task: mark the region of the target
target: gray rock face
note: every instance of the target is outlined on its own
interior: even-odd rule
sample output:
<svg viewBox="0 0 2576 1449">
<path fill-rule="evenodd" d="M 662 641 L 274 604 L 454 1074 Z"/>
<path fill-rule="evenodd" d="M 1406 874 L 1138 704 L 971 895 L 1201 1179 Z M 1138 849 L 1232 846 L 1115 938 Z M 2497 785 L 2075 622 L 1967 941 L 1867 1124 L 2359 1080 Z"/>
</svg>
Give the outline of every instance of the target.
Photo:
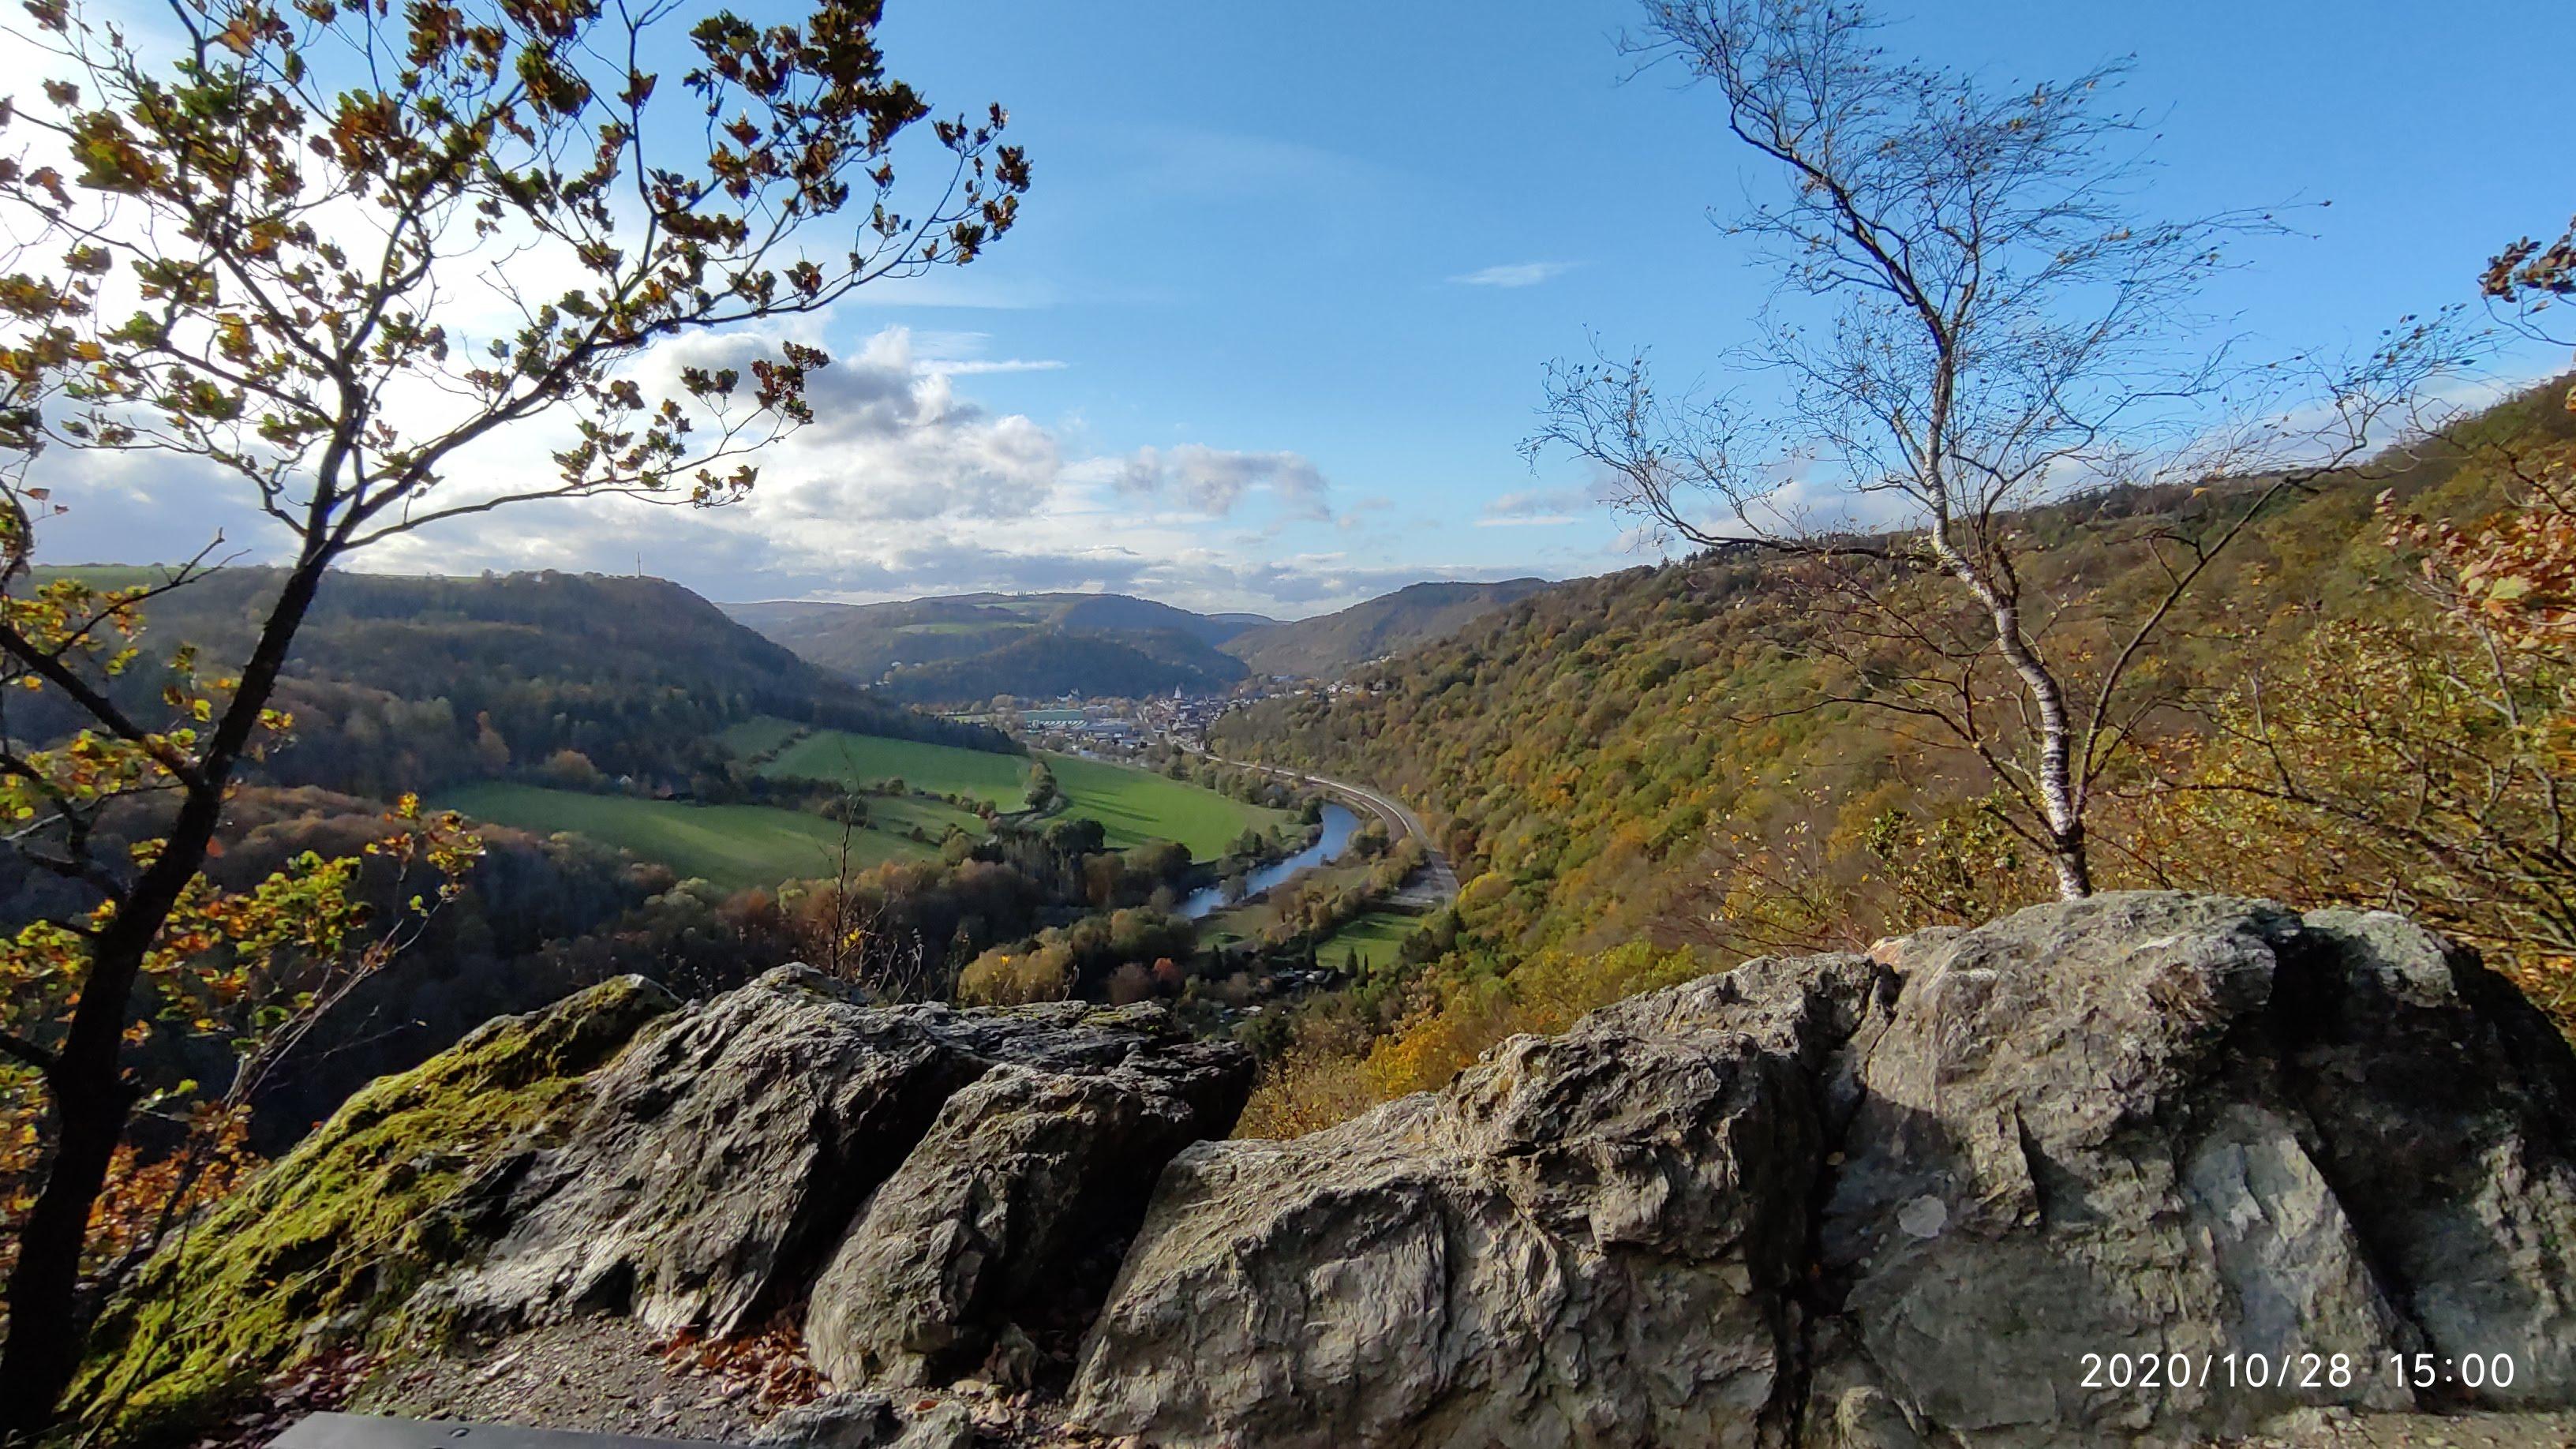
<svg viewBox="0 0 2576 1449">
<path fill-rule="evenodd" d="M 833 1382 L 909 1386 L 945 1383 L 980 1369 L 1002 1329 L 1054 1327 L 1077 1334 L 1096 1304 L 1163 1165 L 1186 1144 L 1228 1129 L 1250 1086 L 1249 1061 L 1237 1050 L 1184 1045 L 1100 1072 L 1043 1071 L 1005 1064 L 949 1097 L 924 1139 L 875 1193 L 814 1286 L 805 1328 L 808 1355 Z"/>
<path fill-rule="evenodd" d="M 1816 1375 L 1829 1408 L 1892 1399 L 1924 1423 L 1990 1443 L 2058 1443 L 2069 1433 L 2243 1434 L 2264 1416 L 2324 1401 L 2378 1409 L 2414 1408 L 2414 1396 L 2386 1367 L 2390 1354 L 2515 1352 L 2516 1386 L 2487 1396 L 2497 1406 L 2565 1402 L 2576 1389 L 2576 1173 L 2566 1149 L 2566 1049 L 2490 976 L 2395 917 L 2132 895 L 2030 912 L 1909 954 L 1897 1012 L 1856 1064 L 1859 1100 L 1822 1222 L 1823 1268 L 1841 1313 Z M 2085 1388 L 2082 1354 L 2185 1356 L 2190 1382 L 2149 1392 Z M 2228 1355 L 2299 1365 L 2307 1353 L 2347 1358 L 2352 1381 L 2316 1389 L 2226 1383 Z M 1960 1372 L 1963 1342 L 1988 1369 Z"/>
<path fill-rule="evenodd" d="M 1174 1443 L 1377 1444 L 1752 1443 L 1784 1435 L 1810 1193 L 1826 1146 L 1825 1061 L 1892 983 L 1869 961 L 1840 956 L 1801 964 L 1763 963 L 1599 1012 L 1559 1039 L 1516 1038 L 1441 1094 L 1406 1098 L 1329 1131 L 1290 1142 L 1202 1143 L 1176 1158 L 1080 1364 L 1075 1415 L 1094 1429 Z"/>
<path fill-rule="evenodd" d="M 2503 983 L 2398 918 L 2158 893 L 2035 908 L 1976 931 L 1925 933 L 1877 955 L 1764 962 L 1597 1012 L 1560 1039 L 1507 1042 L 1451 1085 L 1297 1141 L 1201 1143 L 1175 1157 L 1081 1357 L 1073 1414 L 1086 1428 L 1174 1445 L 2060 1444 L 2201 1442 L 2321 1403 L 2382 1410 L 2427 1407 L 2389 1371 L 2390 1353 L 2514 1353 L 2515 1385 L 2481 1395 L 2491 1407 L 2538 1408 L 2576 1402 L 2576 1068 L 2563 1041 Z M 2158 1356 L 2157 1387 L 2111 1388 L 2111 1355 Z"/>
<path fill-rule="evenodd" d="M 1148 1180 L 1191 1133 L 1227 1131 L 1249 1085 L 1250 1061 L 1237 1047 L 1187 1043 L 1154 1006 L 1111 1010 L 1075 1002 L 993 1011 L 861 1006 L 809 967 L 788 967 L 657 1023 L 590 1079 L 592 1104 L 561 1145 L 521 1155 L 494 1172 L 492 1217 L 506 1226 L 474 1266 L 427 1290 L 425 1302 L 469 1326 L 505 1326 L 583 1310 L 629 1313 L 657 1332 L 687 1327 L 723 1335 L 746 1328 L 802 1295 L 879 1186 L 906 1168 L 950 1100 L 999 1067 L 1018 1068 L 1013 1080 L 1041 1085 L 1098 1074 L 1167 1086 L 1164 1130 L 1135 1132 L 1117 1163 Z M 1045 1276 L 1069 1244 L 1040 1230 L 1013 1240 L 992 1256 L 995 1285 Z M 906 1180 L 936 1175 L 958 1199 L 1025 1192 L 1026 1182 L 989 1177 L 978 1163 L 942 1158 Z M 984 1308 L 993 1294 L 968 1291 L 951 1300 L 959 1311 Z M 1116 1195 L 1097 1195 L 1086 1206 L 1114 1212 Z"/>
</svg>

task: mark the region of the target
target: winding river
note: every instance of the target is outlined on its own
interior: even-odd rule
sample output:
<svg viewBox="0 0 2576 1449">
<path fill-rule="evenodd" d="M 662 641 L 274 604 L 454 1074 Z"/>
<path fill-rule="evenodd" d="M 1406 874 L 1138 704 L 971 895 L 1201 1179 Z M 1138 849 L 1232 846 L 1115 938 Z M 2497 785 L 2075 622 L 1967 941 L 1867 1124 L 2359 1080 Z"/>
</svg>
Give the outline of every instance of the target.
<svg viewBox="0 0 2576 1449">
<path fill-rule="evenodd" d="M 1177 915 L 1193 921 L 1279 885 L 1300 871 L 1335 860 L 1345 850 L 1358 822 L 1355 812 L 1340 804 L 1328 801 L 1321 808 L 1321 833 L 1315 844 L 1249 874 L 1243 895 L 1230 900 L 1222 884 L 1204 888 L 1184 899 L 1177 908 Z"/>
</svg>

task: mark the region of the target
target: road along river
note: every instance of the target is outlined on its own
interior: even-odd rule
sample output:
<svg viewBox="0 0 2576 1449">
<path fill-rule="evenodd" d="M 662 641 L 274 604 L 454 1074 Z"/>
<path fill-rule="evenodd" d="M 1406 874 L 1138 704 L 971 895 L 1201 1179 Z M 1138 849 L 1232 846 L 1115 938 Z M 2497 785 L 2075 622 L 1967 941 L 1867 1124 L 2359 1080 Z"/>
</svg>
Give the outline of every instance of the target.
<svg viewBox="0 0 2576 1449">
<path fill-rule="evenodd" d="M 1366 787 L 1301 772 L 1209 755 L 1212 762 L 1269 774 L 1319 790 L 1330 796 L 1324 808 L 1322 838 L 1308 850 L 1252 874 L 1246 895 L 1268 889 L 1302 869 L 1329 862 L 1341 853 L 1355 824 L 1354 810 L 1374 815 L 1384 823 L 1390 842 L 1418 838 L 1426 852 L 1426 864 L 1386 903 L 1422 910 L 1437 908 L 1456 896 L 1460 885 L 1451 864 L 1435 844 L 1418 816 L 1400 802 Z M 1227 904 L 1220 887 L 1194 893 L 1179 909 L 1184 918 L 1197 919 Z"/>
</svg>

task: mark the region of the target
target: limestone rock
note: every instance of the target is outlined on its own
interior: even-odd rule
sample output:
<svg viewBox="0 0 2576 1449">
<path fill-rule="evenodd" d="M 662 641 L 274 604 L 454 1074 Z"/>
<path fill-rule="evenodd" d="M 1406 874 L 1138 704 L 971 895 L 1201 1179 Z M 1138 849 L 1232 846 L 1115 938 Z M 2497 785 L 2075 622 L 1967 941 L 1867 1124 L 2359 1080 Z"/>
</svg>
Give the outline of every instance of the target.
<svg viewBox="0 0 2576 1449">
<path fill-rule="evenodd" d="M 1354 1445 L 1754 1444 L 1787 1434 L 1811 1196 L 1827 1147 L 1826 1059 L 1875 1010 L 1889 977 L 1860 957 L 1758 965 L 1598 1012 L 1560 1039 L 1516 1038 L 1441 1093 L 1402 1099 L 1327 1132 L 1287 1142 L 1200 1143 L 1176 1158 L 1083 1356 L 1075 1416 L 1093 1430 L 1173 1444 Z"/>
<path fill-rule="evenodd" d="M 501 1325 L 583 1310 L 629 1313 L 655 1331 L 737 1332 L 802 1294 L 875 1189 L 906 1163 L 952 1096 L 1005 1062 L 1043 1074 L 1105 1072 L 1170 1051 L 1202 1072 L 1249 1073 L 1239 1048 L 1187 1045 L 1155 1006 L 1110 1010 L 1074 1001 L 996 1011 L 859 1004 L 820 972 L 789 966 L 660 1022 L 590 1080 L 592 1105 L 562 1143 L 509 1165 L 493 1213 L 508 1226 L 478 1264 L 428 1291 L 436 1306 L 466 1325 Z M 1228 1109 L 1215 1091 L 1202 1126 L 1223 1132 L 1240 1100 Z"/>
<path fill-rule="evenodd" d="M 2576 1059 L 2547 1021 L 2471 958 L 2393 916 L 2145 892 L 2035 908 L 1975 930 L 1924 932 L 1856 954 L 1766 960 L 1599 1010 L 1556 1039 L 1512 1039 L 1449 1085 L 1295 1141 L 1220 1141 L 1243 1103 L 1250 1061 L 1235 1045 L 1189 1041 L 1159 1008 L 871 1006 L 801 966 L 687 1007 L 634 980 L 481 1031 L 441 1058 L 370 1088 L 137 1275 L 138 1291 L 190 1302 L 206 1330 L 169 1337 L 132 1294 L 100 1318 L 101 1365 L 134 1391 L 121 1430 L 183 1421 L 317 1334 L 445 1360 L 461 1327 L 530 1342 L 610 1323 L 660 1370 L 659 1335 L 767 1328 L 801 1305 L 809 1355 L 846 1392 L 770 1425 L 774 1442 L 923 1448 L 1051 1433 L 1054 1354 L 1084 1329 L 1069 1409 L 1077 1432 L 1164 1446 L 1869 1446 L 2181 1445 L 2344 1425 L 2460 1407 L 2562 1425 L 2576 1389 Z M 2417 1395 L 2387 1370 L 2389 1354 L 2512 1354 L 2512 1384 Z M 492 1345 L 476 1392 L 565 1414 L 565 1361 Z M 969 1379 L 970 1409 L 918 1390 Z"/>
<path fill-rule="evenodd" d="M 74 1396 L 91 1414 L 84 1428 L 94 1442 L 123 1444 L 195 1439 L 189 1428 L 210 1410 L 301 1355 L 360 1338 L 378 1319 L 402 1312 L 410 1286 L 470 1258 L 493 1229 L 501 1166 L 564 1134 L 586 1109 L 590 1076 L 680 1003 L 648 980 L 630 976 L 610 979 L 535 1013 L 491 1020 L 440 1055 L 407 1072 L 384 1076 L 350 1097 L 329 1121 L 166 1244 L 107 1306 L 91 1331 L 89 1360 Z M 185 1313 L 187 1332 L 170 1332 L 172 1313 Z"/>
<path fill-rule="evenodd" d="M 1250 1088 L 1250 1058 L 1230 1047 L 1177 1046 L 1103 1072 L 1070 1072 L 1001 1065 L 948 1098 L 926 1136 L 874 1195 L 815 1284 L 805 1327 L 807 1351 L 833 1382 L 912 1386 L 947 1382 L 980 1367 L 1006 1324 L 1025 1330 L 1052 1322 L 1078 1333 L 1116 1267 L 1116 1257 L 1165 1163 L 1187 1143 L 1228 1131 Z"/>
<path fill-rule="evenodd" d="M 2031 910 L 1935 945 L 1910 966 L 1889 1027 L 1857 1066 L 1858 1103 L 1821 1225 L 1823 1300 L 1844 1322 L 1820 1377 L 1882 1392 L 1920 1423 L 1988 1445 L 2243 1434 L 2262 1418 L 2324 1401 L 2380 1411 L 2415 1407 L 2385 1365 L 2390 1353 L 2517 1351 L 2523 1372 L 2491 1403 L 2566 1402 L 2576 1383 L 2576 1168 L 2566 1148 L 2567 1048 L 2503 984 L 2398 917 L 2333 911 L 2304 917 L 2258 903 L 2137 893 Z M 2084 1387 L 2082 1354 L 2184 1356 L 2189 1384 L 2150 1391 Z M 2294 1362 L 2313 1352 L 2355 1367 L 2347 1386 L 2227 1384 L 2227 1355 Z"/>
<path fill-rule="evenodd" d="M 2501 981 L 2397 917 L 2141 892 L 2036 908 L 1974 931 L 1929 933 L 1872 955 L 1764 962 L 1597 1012 L 1560 1039 L 1507 1042 L 1452 1084 L 1295 1142 L 1200 1143 L 1175 1158 L 1081 1357 L 1073 1412 L 1087 1429 L 1172 1445 L 2177 1444 L 2240 1434 L 2298 1407 L 2418 1408 L 2385 1366 L 2390 1352 L 2515 1352 L 2520 1374 L 2487 1405 L 2544 1409 L 2576 1400 L 2576 1160 L 2567 1137 L 2576 1073 L 2565 1043 Z M 2289 1392 L 2224 1384 L 2226 1357 L 2287 1354 L 2346 1355 L 2350 1381 Z M 2086 1354 L 2186 1355 L 2183 1386 L 2086 1388 Z"/>
</svg>

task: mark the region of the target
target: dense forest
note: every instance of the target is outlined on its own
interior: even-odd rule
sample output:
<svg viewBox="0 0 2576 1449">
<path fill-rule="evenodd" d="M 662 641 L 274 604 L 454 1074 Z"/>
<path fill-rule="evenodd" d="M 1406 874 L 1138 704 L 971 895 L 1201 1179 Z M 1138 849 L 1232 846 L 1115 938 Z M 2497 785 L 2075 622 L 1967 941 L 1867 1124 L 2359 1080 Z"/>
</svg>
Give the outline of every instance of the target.
<svg viewBox="0 0 2576 1449">
<path fill-rule="evenodd" d="M 1134 697 L 1171 691 L 1219 692 L 1247 675 L 1245 664 L 1216 647 L 1269 620 L 1241 614 L 1204 615 L 1157 602 L 1118 594 L 977 594 L 864 605 L 803 601 L 727 605 L 732 616 L 819 666 L 881 689 L 888 697 L 919 703 L 980 704 L 999 694 L 1043 699 L 1066 695 Z"/>
<path fill-rule="evenodd" d="M 1176 688 L 1192 694 L 1222 693 L 1249 673 L 1243 663 L 1178 630 L 1108 635 L 1043 628 L 1021 632 L 1005 643 L 972 657 L 890 669 L 877 687 L 886 697 L 925 704 L 982 702 L 1003 694 L 1032 699 L 1049 699 L 1067 695 L 1137 697 L 1166 693 Z"/>
<path fill-rule="evenodd" d="M 1560 585 L 1472 624 L 1458 637 L 1356 674 L 1352 691 L 1290 695 L 1227 714 L 1211 734 L 1218 751 L 1365 780 L 1415 802 L 1456 860 L 1465 886 L 1440 944 L 1304 1023 L 1313 1069 L 1263 1127 L 1311 1125 L 1376 1096 L 1434 1083 L 1505 1031 L 1544 1026 L 1641 985 L 1774 950 L 1853 948 L 1919 925 L 1976 921 L 2054 894 L 2043 855 L 2005 825 L 1996 778 L 1974 754 L 1903 711 L 1859 702 L 1866 680 L 1929 667 L 1894 639 L 1855 654 L 1795 561 L 1741 549 Z M 2504 529 L 2547 499 L 2524 482 L 2567 456 L 2576 425 L 2555 382 L 2276 507 L 2207 578 L 2158 643 L 2156 704 L 2095 825 L 2105 884 L 2177 886 L 2401 906 L 2481 944 L 2542 1000 L 2576 1006 L 2564 945 L 2538 928 L 2557 907 L 2518 864 L 2479 857 L 2474 843 L 2525 834 L 2535 850 L 2555 849 L 2544 773 L 2518 769 L 2522 751 L 2558 748 L 2488 722 L 2531 702 L 2556 710 L 2560 675 L 2545 663 L 2498 676 L 2482 639 L 2442 633 L 2443 600 L 2426 580 L 2430 542 Z M 2143 542 L 2172 519 L 2227 503 L 2213 495 L 2120 491 L 2069 500 L 2024 516 L 2037 592 L 2087 605 L 2151 595 L 2163 575 Z M 2039 630 L 2090 628 L 2072 607 Z"/>
<path fill-rule="evenodd" d="M 818 727 L 1008 751 L 1018 748 L 996 732 L 926 716 L 858 688 L 743 627 L 691 591 L 659 579 L 546 572 L 461 579 L 337 573 L 327 578 L 294 649 L 279 699 L 295 720 L 288 739 L 262 761 L 263 782 L 386 798 L 470 778 L 620 779 L 649 794 L 720 795 L 730 758 L 716 738 L 728 727 L 764 714 Z M 210 660 L 242 659 L 282 576 L 267 568 L 220 569 L 150 601 L 143 647 L 150 658 L 186 642 Z M 149 570 L 47 570 L 120 585 L 149 581 Z M 122 684 L 128 697 L 147 700 L 161 682 L 141 672 Z M 40 695 L 27 708 L 55 704 Z"/>
<path fill-rule="evenodd" d="M 1477 618 L 1547 587 L 1546 580 L 1519 578 L 1490 583 L 1434 582 L 1415 584 L 1329 614 L 1249 629 L 1225 641 L 1222 648 L 1263 674 L 1332 679 L 1370 660 L 1401 653 L 1453 635 Z"/>
</svg>

